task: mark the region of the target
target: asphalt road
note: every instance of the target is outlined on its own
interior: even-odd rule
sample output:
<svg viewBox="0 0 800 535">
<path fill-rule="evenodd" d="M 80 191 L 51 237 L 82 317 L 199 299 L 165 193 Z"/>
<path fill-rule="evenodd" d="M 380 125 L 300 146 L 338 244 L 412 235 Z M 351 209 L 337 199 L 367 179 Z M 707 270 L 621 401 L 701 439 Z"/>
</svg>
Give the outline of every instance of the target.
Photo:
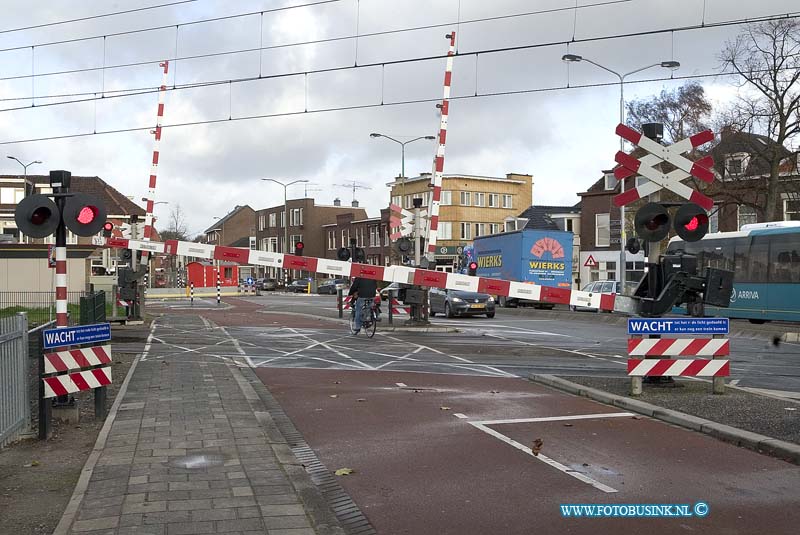
<svg viewBox="0 0 800 535">
<path fill-rule="evenodd" d="M 326 329 L 292 336 L 284 331 L 278 345 L 292 341 L 289 356 L 279 354 L 279 346 L 270 354 L 253 355 L 254 366 L 278 366 L 327 367 L 335 364 L 324 364 L 317 357 L 306 359 L 302 356 L 325 352 L 322 342 L 331 337 L 341 354 L 330 354 L 331 360 L 351 368 L 353 357 L 365 364 L 364 368 L 381 366 L 393 370 L 440 371 L 460 358 L 479 365 L 480 369 L 520 376 L 533 373 L 625 376 L 627 355 L 627 335 L 624 326 L 603 323 L 598 314 L 587 312 L 555 315 L 543 310 L 498 308 L 495 319 L 480 317 L 448 319 L 437 317 L 431 319 L 433 325 L 455 327 L 460 333 L 378 333 L 375 338 L 380 341 L 380 351 L 364 351 L 374 347 L 348 338 L 345 330 L 330 332 Z M 766 390 L 793 397 L 800 396 L 800 344 L 787 342 L 776 345 L 767 337 L 731 334 L 732 381 L 739 386 Z M 244 299 L 270 312 L 300 313 L 332 318 L 338 317 L 335 296 L 272 293 Z M 236 334 L 245 338 L 257 335 L 245 331 Z M 404 315 L 394 319 L 401 325 Z M 384 304 L 384 325 L 387 317 Z"/>
</svg>

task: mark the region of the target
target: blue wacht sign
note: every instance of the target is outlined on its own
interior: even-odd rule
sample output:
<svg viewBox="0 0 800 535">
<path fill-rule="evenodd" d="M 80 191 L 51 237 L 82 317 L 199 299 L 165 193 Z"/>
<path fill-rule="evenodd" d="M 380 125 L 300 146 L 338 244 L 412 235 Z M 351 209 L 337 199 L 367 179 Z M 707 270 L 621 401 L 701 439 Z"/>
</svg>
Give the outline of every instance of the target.
<svg viewBox="0 0 800 535">
<path fill-rule="evenodd" d="M 628 318 L 628 335 L 663 334 L 687 334 L 722 335 L 729 334 L 729 318 L 677 318 L 670 317 L 666 318 Z"/>
<path fill-rule="evenodd" d="M 44 345 L 44 349 L 48 349 L 65 346 L 107 341 L 111 340 L 111 332 L 109 323 L 103 323 L 101 324 L 83 325 L 79 326 L 51 329 L 43 331 Z"/>
</svg>

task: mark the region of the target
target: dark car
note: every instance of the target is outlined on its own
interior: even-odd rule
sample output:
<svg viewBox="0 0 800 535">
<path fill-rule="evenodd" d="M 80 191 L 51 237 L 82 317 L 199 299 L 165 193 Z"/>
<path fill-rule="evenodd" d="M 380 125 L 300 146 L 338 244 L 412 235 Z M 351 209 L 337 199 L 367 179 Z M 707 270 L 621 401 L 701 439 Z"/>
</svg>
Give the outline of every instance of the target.
<svg viewBox="0 0 800 535">
<path fill-rule="evenodd" d="M 457 316 L 476 315 L 485 315 L 489 318 L 495 317 L 495 300 L 489 295 L 484 293 L 470 292 L 458 290 L 448 290 L 436 288 L 431 288 L 429 292 L 430 307 L 429 311 L 431 316 L 435 316 L 436 313 L 441 313 L 450 318 Z"/>
<path fill-rule="evenodd" d="M 337 293 L 337 285 L 341 285 L 342 290 L 348 288 L 348 281 L 344 279 L 326 279 L 318 285 L 317 293 L 322 294 L 330 294 L 332 295 Z"/>
<path fill-rule="evenodd" d="M 309 281 L 304 279 L 299 279 L 301 280 L 296 280 L 291 283 L 287 286 L 287 291 L 297 293 L 308 293 Z"/>
</svg>

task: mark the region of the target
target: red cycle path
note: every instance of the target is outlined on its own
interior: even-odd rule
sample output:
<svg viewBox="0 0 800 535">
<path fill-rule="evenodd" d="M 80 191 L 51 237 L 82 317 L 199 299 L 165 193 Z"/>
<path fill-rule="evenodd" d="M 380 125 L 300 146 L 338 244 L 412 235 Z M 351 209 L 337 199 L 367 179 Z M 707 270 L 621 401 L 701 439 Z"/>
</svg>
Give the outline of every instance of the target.
<svg viewBox="0 0 800 535">
<path fill-rule="evenodd" d="M 706 436 L 642 417 L 598 418 L 581 420 L 491 425 L 493 429 L 529 447 L 537 437 L 543 440 L 542 454 L 619 491 L 605 493 L 473 427 L 468 421 L 529 418 L 623 412 L 614 408 L 565 394 L 518 379 L 407 373 L 263 368 L 256 371 L 328 469 L 350 467 L 357 472 L 339 480 L 380 534 L 459 535 L 558 533 L 791 533 L 800 523 L 800 467 L 727 444 Z M 711 509 L 707 518 L 630 519 L 626 518 L 578 519 L 562 518 L 558 505 L 568 503 L 619 504 L 642 503 L 692 503 L 706 501 Z M 469 420 L 453 416 L 462 412 Z"/>
</svg>

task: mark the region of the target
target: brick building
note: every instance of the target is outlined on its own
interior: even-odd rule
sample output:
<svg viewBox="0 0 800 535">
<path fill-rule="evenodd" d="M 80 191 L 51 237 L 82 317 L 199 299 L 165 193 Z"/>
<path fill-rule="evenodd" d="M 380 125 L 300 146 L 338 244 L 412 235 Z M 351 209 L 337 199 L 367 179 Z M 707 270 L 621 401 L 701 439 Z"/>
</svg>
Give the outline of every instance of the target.
<svg viewBox="0 0 800 535">
<path fill-rule="evenodd" d="M 383 208 L 379 217 L 357 219 L 354 213 L 350 212 L 336 215 L 336 223 L 331 223 L 323 226 L 326 242 L 325 258 L 336 259 L 338 249 L 342 247 L 350 248 L 350 238 L 356 239 L 356 245 L 365 250 L 366 263 L 377 265 L 389 265 L 391 248 L 389 240 L 388 226 L 389 222 L 389 208 Z"/>
<path fill-rule="evenodd" d="M 327 251 L 327 234 L 324 230 L 326 225 L 335 224 L 338 215 L 351 214 L 354 221 L 367 219 L 366 211 L 362 208 L 350 206 L 342 206 L 336 200 L 334 205 L 316 205 L 314 198 L 290 199 L 287 203 L 289 214 L 288 228 L 289 246 L 288 251 L 293 253 L 296 242 L 304 242 L 304 255 L 325 258 Z M 256 243 L 259 250 L 278 252 L 287 252 L 285 245 L 286 217 L 284 204 L 256 211 Z M 278 277 L 278 271 L 274 268 L 259 268 L 258 277 Z"/>
<path fill-rule="evenodd" d="M 465 175 L 443 175 L 436 259 L 437 263 L 445 269 L 451 268 L 458 258 L 457 247 L 471 244 L 474 237 L 504 232 L 507 219 L 515 219 L 521 211 L 532 205 L 532 175 L 509 173 L 504 177 L 492 177 Z M 387 184 L 391 189 L 391 202 L 406 209 L 413 209 L 413 197 L 423 198 L 423 208 L 427 208 L 431 200 L 430 173 L 424 173 L 417 177 L 403 179 L 399 177 Z"/>
<path fill-rule="evenodd" d="M 256 224 L 256 212 L 249 205 L 236 206 L 232 211 L 217 220 L 208 228 L 204 232 L 205 237 L 204 242 L 209 244 L 231 246 L 235 243 L 240 243 L 244 238 L 249 244 L 249 238 L 255 236 Z"/>
</svg>

